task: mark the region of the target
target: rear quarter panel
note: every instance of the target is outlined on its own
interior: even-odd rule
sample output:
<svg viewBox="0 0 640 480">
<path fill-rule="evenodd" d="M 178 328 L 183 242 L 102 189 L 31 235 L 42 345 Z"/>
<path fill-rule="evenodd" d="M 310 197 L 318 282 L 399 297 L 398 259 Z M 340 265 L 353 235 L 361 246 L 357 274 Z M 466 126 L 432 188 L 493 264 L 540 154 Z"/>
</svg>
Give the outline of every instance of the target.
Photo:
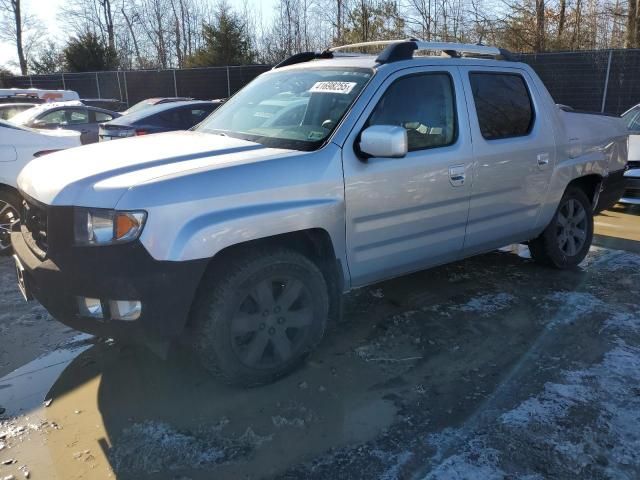
<svg viewBox="0 0 640 480">
<path fill-rule="evenodd" d="M 557 161 L 552 175 L 548 197 L 541 211 L 539 225 L 543 230 L 550 221 L 568 185 L 572 180 L 589 175 L 597 175 L 604 178 L 610 173 L 624 169 L 627 163 L 628 153 L 627 131 L 618 117 L 572 112 L 566 112 L 556 108 L 555 112 L 556 120 Z"/>
</svg>

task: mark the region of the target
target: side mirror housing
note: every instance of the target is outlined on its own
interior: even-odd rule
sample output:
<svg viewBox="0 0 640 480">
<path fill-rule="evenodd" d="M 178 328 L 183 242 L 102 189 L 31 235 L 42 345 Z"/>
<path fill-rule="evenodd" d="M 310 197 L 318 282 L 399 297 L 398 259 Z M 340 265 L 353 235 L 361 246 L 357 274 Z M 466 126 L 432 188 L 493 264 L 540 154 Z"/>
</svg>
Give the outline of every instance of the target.
<svg viewBox="0 0 640 480">
<path fill-rule="evenodd" d="M 362 152 L 372 157 L 402 158 L 408 153 L 408 145 L 407 132 L 405 128 L 399 126 L 385 125 L 375 125 L 367 128 L 361 133 L 361 138 L 359 143 L 359 147 Z"/>
</svg>

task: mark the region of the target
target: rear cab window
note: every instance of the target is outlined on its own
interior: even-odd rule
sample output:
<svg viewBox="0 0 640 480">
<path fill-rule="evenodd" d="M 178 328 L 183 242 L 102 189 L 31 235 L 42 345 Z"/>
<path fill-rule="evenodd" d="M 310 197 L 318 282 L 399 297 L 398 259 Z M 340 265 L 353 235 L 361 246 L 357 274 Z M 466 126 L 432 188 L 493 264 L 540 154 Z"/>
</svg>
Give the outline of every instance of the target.
<svg viewBox="0 0 640 480">
<path fill-rule="evenodd" d="M 481 134 L 487 140 L 491 140 L 527 136 L 532 130 L 535 120 L 535 113 L 531 96 L 524 77 L 521 73 L 493 72 L 469 72 L 469 79 Z"/>
</svg>

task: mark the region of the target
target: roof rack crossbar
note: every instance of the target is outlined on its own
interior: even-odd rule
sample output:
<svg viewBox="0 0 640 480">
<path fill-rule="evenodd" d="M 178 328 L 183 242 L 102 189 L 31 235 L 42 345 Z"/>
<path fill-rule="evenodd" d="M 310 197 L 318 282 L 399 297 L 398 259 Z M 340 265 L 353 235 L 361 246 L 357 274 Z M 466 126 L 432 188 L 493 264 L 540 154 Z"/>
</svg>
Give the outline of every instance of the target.
<svg viewBox="0 0 640 480">
<path fill-rule="evenodd" d="M 310 61 L 316 59 L 321 59 L 332 58 L 333 56 L 332 51 L 326 50 L 322 52 L 302 52 L 291 56 L 277 64 L 272 68 L 274 69 L 281 68 L 287 66 Z"/>
<path fill-rule="evenodd" d="M 333 52 L 348 49 L 375 46 L 384 46 L 386 47 L 376 59 L 377 63 L 389 63 L 395 61 L 404 60 L 413 58 L 413 54 L 416 50 L 435 51 L 439 51 L 451 57 L 470 56 L 476 55 L 492 57 L 498 59 L 511 59 L 512 55 L 506 50 L 479 44 L 468 44 L 448 42 L 428 42 L 412 38 L 407 39 L 363 42 L 339 46 L 331 48 L 327 51 Z"/>
</svg>

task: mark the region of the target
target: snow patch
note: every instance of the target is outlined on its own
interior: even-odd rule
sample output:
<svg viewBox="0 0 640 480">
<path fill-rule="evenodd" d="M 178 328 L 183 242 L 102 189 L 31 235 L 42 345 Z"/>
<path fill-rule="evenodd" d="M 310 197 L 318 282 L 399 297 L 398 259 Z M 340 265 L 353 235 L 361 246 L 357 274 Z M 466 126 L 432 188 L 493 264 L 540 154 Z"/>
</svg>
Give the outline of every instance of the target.
<svg viewBox="0 0 640 480">
<path fill-rule="evenodd" d="M 386 459 L 382 456 L 378 457 L 392 464 L 379 476 L 379 480 L 395 480 L 400 478 L 401 468 L 413 458 L 413 452 L 405 451 L 395 455 L 386 455 Z"/>
<path fill-rule="evenodd" d="M 515 301 L 515 297 L 513 295 L 506 293 L 500 293 L 496 294 L 487 294 L 471 299 L 465 304 L 452 307 L 453 310 L 458 310 L 464 312 L 471 312 L 480 314 L 482 316 L 488 316 L 500 310 L 507 308 Z"/>
<path fill-rule="evenodd" d="M 565 325 L 575 321 L 585 316 L 605 307 L 605 303 L 589 293 L 579 292 L 564 292 L 560 291 L 544 296 L 545 300 L 560 304 L 561 308 L 551 320 L 548 325 L 551 327 L 559 325 Z M 547 304 L 545 308 L 549 308 Z"/>
<path fill-rule="evenodd" d="M 502 423 L 514 427 L 526 427 L 533 421 L 540 423 L 550 424 L 567 415 L 570 408 L 580 403 L 585 403 L 591 400 L 591 392 L 587 387 L 577 384 L 568 384 L 546 383 L 543 392 L 539 396 L 528 399 L 512 410 L 503 414 L 500 418 Z"/>
<path fill-rule="evenodd" d="M 505 472 L 498 466 L 500 457 L 499 452 L 495 449 L 488 447 L 484 438 L 476 437 L 468 441 L 464 441 L 465 435 L 461 430 L 445 429 L 442 433 L 431 435 L 427 441 L 438 450 L 432 459 L 437 463 L 423 480 L 464 480 L 471 479 L 496 480 L 505 478 Z M 451 449 L 458 452 L 448 456 L 444 454 Z M 455 443 L 463 440 L 461 449 L 458 444 L 453 448 Z"/>
<path fill-rule="evenodd" d="M 222 435 L 222 431 L 228 423 L 228 419 L 223 419 L 217 424 L 200 428 L 193 431 L 179 430 L 164 422 L 147 421 L 135 424 L 123 430 L 115 442 L 109 456 L 116 472 L 144 472 L 144 474 L 190 468 L 206 468 L 244 458 L 263 443 L 272 438 L 258 435 L 249 427 L 241 437 L 231 438 Z"/>
</svg>

